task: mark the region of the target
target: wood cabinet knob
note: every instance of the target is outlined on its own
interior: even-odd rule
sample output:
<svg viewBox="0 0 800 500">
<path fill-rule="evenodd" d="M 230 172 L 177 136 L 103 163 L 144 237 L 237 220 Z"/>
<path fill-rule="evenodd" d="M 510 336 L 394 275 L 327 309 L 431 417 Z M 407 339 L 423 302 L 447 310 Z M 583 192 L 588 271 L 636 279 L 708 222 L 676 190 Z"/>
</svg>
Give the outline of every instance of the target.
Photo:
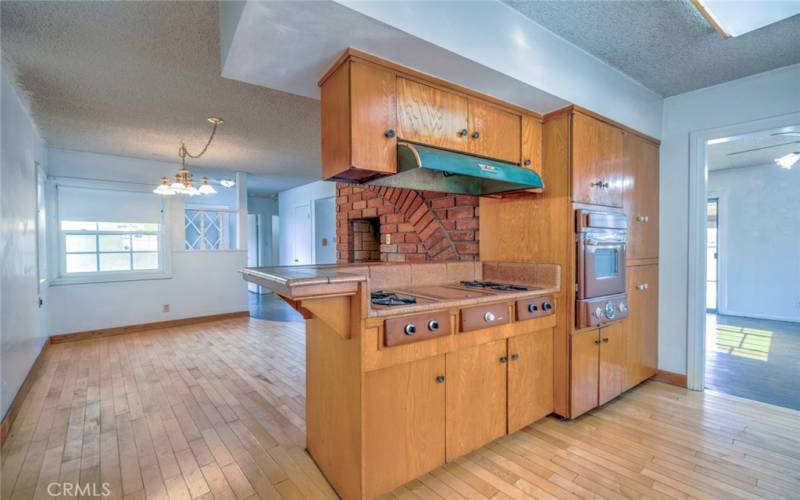
<svg viewBox="0 0 800 500">
<path fill-rule="evenodd" d="M 474 131 L 471 136 L 473 139 L 477 139 L 481 136 L 480 135 L 478 131 Z"/>
<path fill-rule="evenodd" d="M 531 160 L 529 159 L 525 159 L 523 163 L 526 166 L 530 166 L 531 164 Z"/>
<path fill-rule="evenodd" d="M 389 129 L 384 132 L 385 137 L 390 138 L 390 139 L 395 137 L 395 132 L 393 129 Z"/>
<path fill-rule="evenodd" d="M 441 384 L 445 382 L 445 377 L 444 375 L 440 375 L 435 378 L 435 382 L 438 384 Z"/>
<path fill-rule="evenodd" d="M 597 340 L 592 341 L 595 343 L 593 344 L 600 345 L 601 343 L 601 342 L 598 338 Z"/>
<path fill-rule="evenodd" d="M 520 356 L 519 354 L 515 353 L 514 355 L 513 353 L 511 357 L 512 361 L 516 361 L 519 360 Z"/>
<path fill-rule="evenodd" d="M 609 342 L 609 338 L 603 338 L 602 341 L 603 343 L 607 343 Z"/>
<path fill-rule="evenodd" d="M 508 361 L 508 357 L 506 356 L 502 356 L 499 358 L 499 362 L 502 363 L 507 363 Z"/>
<path fill-rule="evenodd" d="M 462 129 L 458 132 L 458 136 L 462 137 L 466 137 L 468 134 L 468 130 L 466 129 Z"/>
</svg>

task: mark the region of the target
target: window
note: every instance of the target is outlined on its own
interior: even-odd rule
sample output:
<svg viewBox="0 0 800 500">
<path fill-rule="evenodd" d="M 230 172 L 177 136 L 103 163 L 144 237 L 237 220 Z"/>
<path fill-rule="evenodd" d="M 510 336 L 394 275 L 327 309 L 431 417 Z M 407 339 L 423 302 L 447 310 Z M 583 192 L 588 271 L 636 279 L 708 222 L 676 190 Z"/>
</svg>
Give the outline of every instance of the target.
<svg viewBox="0 0 800 500">
<path fill-rule="evenodd" d="M 235 238 L 236 234 L 235 226 L 237 217 L 236 211 L 197 208 L 197 209 L 186 207 L 184 221 L 185 246 L 186 250 L 224 250 L 236 248 Z"/>
<path fill-rule="evenodd" d="M 57 184 L 58 214 L 58 226 L 60 261 L 58 282 L 77 282 L 140 279 L 151 277 L 163 277 L 166 271 L 165 267 L 164 231 L 162 201 L 160 197 L 149 192 L 127 191 L 120 188 L 107 188 L 81 187 Z"/>
</svg>

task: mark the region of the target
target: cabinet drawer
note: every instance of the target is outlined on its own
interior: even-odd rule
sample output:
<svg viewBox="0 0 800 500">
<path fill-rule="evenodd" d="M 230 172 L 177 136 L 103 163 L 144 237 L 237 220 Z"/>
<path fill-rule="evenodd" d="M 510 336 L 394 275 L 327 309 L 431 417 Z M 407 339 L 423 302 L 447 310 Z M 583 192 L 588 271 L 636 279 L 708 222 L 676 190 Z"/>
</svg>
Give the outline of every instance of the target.
<svg viewBox="0 0 800 500">
<path fill-rule="evenodd" d="M 461 310 L 460 321 L 461 331 L 465 332 L 482 329 L 509 323 L 510 321 L 508 305 L 505 303 L 500 304 L 494 304 L 478 306 Z"/>
<path fill-rule="evenodd" d="M 449 311 L 439 311 L 437 312 L 426 313 L 410 316 L 388 319 L 384 323 L 384 345 L 388 347 L 420 341 L 451 334 L 451 325 Z"/>
<path fill-rule="evenodd" d="M 554 302 L 552 297 L 548 296 L 525 299 L 516 301 L 516 321 L 522 321 L 552 314 L 554 314 Z"/>
</svg>

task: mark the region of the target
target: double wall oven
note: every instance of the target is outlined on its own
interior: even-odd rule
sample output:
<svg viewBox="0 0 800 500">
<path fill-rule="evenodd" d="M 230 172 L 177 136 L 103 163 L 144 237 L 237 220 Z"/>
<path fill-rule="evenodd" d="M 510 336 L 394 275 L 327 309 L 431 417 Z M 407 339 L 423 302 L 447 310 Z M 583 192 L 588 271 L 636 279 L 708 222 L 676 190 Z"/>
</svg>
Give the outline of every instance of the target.
<svg viewBox="0 0 800 500">
<path fill-rule="evenodd" d="M 595 326 L 621 319 L 627 316 L 627 304 L 625 270 L 627 235 L 627 220 L 624 214 L 600 209 L 576 209 L 577 275 L 576 306 L 576 328 L 583 328 Z"/>
</svg>

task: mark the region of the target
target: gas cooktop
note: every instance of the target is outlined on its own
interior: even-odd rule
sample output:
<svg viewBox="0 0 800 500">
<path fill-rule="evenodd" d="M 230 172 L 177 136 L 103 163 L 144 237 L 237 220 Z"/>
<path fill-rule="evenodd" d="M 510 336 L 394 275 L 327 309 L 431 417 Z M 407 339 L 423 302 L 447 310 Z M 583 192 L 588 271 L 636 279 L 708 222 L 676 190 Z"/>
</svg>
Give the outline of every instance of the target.
<svg viewBox="0 0 800 500">
<path fill-rule="evenodd" d="M 382 305 L 386 306 L 403 305 L 413 304 L 417 303 L 417 298 L 412 295 L 402 295 L 392 292 L 388 292 L 381 290 L 379 290 L 371 293 L 371 303 L 375 305 Z"/>
<path fill-rule="evenodd" d="M 462 281 L 460 282 L 462 286 L 473 288 L 482 288 L 500 291 L 527 291 L 531 288 L 525 285 L 507 284 L 488 281 L 483 281 L 473 280 L 471 281 Z"/>
</svg>

